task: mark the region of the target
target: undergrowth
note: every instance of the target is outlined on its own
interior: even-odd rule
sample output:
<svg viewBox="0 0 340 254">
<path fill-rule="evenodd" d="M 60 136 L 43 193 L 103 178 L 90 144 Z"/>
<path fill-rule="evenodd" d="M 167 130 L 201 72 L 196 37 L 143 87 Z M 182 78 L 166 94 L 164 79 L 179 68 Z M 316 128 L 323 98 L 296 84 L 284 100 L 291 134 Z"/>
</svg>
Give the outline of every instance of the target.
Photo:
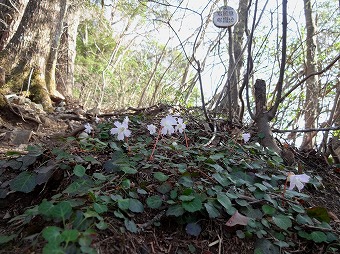
<svg viewBox="0 0 340 254">
<path fill-rule="evenodd" d="M 225 227 L 233 228 L 231 232 L 239 238 L 255 238 L 260 239 L 253 253 L 283 253 L 296 245 L 296 239 L 302 239 L 316 243 L 328 243 L 330 253 L 338 251 L 339 242 L 338 236 L 329 224 L 330 220 L 326 210 L 321 207 L 307 207 L 309 196 L 303 193 L 284 188 L 289 170 L 284 166 L 281 158 L 277 154 L 254 143 L 243 143 L 223 133 L 219 134 L 219 142 L 214 145 L 206 145 L 209 139 L 201 135 L 202 131 L 193 129 L 185 130 L 190 144 L 187 148 L 183 135 L 164 136 L 159 140 L 152 160 L 149 159 L 156 138 L 148 134 L 139 118 L 135 117 L 130 124 L 133 134 L 128 143 L 115 140 L 109 132 L 113 122 L 103 122 L 96 125 L 94 132 L 88 137 L 64 139 L 64 145 L 51 150 L 36 146 L 29 147 L 27 154 L 7 153 L 7 159 L 0 161 L 3 175 L 6 170 L 10 170 L 16 175 L 6 183 L 1 185 L 0 198 L 5 199 L 13 193 L 39 193 L 45 193 L 39 202 L 26 209 L 23 213 L 8 219 L 9 230 L 0 236 L 0 244 L 4 246 L 13 244 L 24 237 L 34 244 L 43 243 L 43 253 L 97 253 L 93 243 L 96 236 L 110 226 L 112 215 L 122 223 L 116 227 L 122 234 L 126 231 L 138 234 L 151 227 L 162 227 L 163 219 L 168 219 L 185 229 L 185 233 L 197 238 L 204 233 L 203 220 L 218 220 Z M 43 229 L 33 234 L 23 235 L 24 229 L 38 217 Z M 314 176 L 304 188 L 319 188 L 321 180 Z M 247 218 L 246 223 L 229 220 L 237 213 Z M 195 253 L 195 246 L 189 246 L 188 252 Z M 53 186 L 54 181 L 59 181 L 59 185 Z"/>
</svg>

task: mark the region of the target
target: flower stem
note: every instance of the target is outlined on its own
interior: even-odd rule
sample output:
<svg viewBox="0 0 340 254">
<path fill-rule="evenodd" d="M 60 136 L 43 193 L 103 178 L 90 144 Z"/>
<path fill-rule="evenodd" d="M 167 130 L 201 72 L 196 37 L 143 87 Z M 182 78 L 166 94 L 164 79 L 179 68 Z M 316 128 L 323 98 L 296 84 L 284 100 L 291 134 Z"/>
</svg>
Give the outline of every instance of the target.
<svg viewBox="0 0 340 254">
<path fill-rule="evenodd" d="M 188 140 L 187 136 L 185 132 L 185 131 L 184 129 L 184 134 L 186 145 L 187 149 L 188 147 Z"/>
<path fill-rule="evenodd" d="M 128 154 L 130 154 L 131 150 L 131 149 L 128 142 L 128 137 L 125 137 L 125 141 L 128 147 Z"/>
<path fill-rule="evenodd" d="M 149 158 L 149 160 L 153 160 L 153 155 L 157 144 L 161 133 L 161 129 L 163 128 L 160 128 L 158 134 L 156 138 L 155 144 L 154 144 L 152 152 Z"/>
</svg>

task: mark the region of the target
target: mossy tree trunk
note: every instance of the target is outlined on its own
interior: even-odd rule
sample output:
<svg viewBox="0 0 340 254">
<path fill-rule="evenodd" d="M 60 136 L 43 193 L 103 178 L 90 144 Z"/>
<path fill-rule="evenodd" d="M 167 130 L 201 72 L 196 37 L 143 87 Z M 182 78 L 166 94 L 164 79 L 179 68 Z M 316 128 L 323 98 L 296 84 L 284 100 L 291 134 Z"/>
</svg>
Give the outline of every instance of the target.
<svg viewBox="0 0 340 254">
<path fill-rule="evenodd" d="M 1 89 L 1 93 L 28 91 L 32 100 L 38 103 L 41 103 L 46 110 L 52 110 L 52 99 L 63 99 L 63 97 L 57 90 L 56 77 L 56 67 L 60 42 L 68 7 L 68 0 L 29 0 L 23 13 L 14 12 L 14 14 L 22 17 L 16 30 L 9 31 L 14 34 L 7 35 L 11 38 L 4 48 L 0 53 L 0 66 L 6 71 L 6 79 L 5 84 Z M 18 20 L 18 18 L 13 18 L 13 20 Z"/>
</svg>

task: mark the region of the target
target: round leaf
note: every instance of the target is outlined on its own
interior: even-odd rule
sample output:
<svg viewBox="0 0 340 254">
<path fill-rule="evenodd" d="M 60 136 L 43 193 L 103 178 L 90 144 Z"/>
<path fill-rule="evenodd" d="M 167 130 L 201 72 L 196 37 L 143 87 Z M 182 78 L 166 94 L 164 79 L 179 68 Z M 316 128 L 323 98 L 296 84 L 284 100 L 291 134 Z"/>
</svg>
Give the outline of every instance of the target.
<svg viewBox="0 0 340 254">
<path fill-rule="evenodd" d="M 184 210 L 182 206 L 178 205 L 173 205 L 175 206 L 170 206 L 167 211 L 166 214 L 168 216 L 174 216 L 178 217 L 184 214 L 185 211 Z"/>
<path fill-rule="evenodd" d="M 73 172 L 76 176 L 81 177 L 83 177 L 84 176 L 86 171 L 85 167 L 84 167 L 81 165 L 76 165 L 74 168 Z"/>
<path fill-rule="evenodd" d="M 276 225 L 280 228 L 286 230 L 293 225 L 292 224 L 292 223 L 289 217 L 281 214 L 280 214 L 276 216 L 273 216 L 273 220 Z"/>
<path fill-rule="evenodd" d="M 46 240 L 51 243 L 55 243 L 55 245 L 59 245 L 63 240 L 63 238 L 60 233 L 61 232 L 61 228 L 54 226 L 47 226 L 47 227 L 43 229 L 42 234 L 43 238 Z"/>
<path fill-rule="evenodd" d="M 133 212 L 140 213 L 144 211 L 144 207 L 142 203 L 139 200 L 135 199 L 130 199 L 129 206 L 129 210 L 131 210 Z"/>
<path fill-rule="evenodd" d="M 325 242 L 327 241 L 327 237 L 326 234 L 320 231 L 315 231 L 310 234 L 311 238 L 311 240 L 312 240 L 317 243 Z"/>
<path fill-rule="evenodd" d="M 64 220 L 70 215 L 72 211 L 72 207 L 70 203 L 66 201 L 62 201 L 56 205 L 51 209 L 51 215 L 56 218 L 60 218 Z"/>
<path fill-rule="evenodd" d="M 202 209 L 202 201 L 198 198 L 196 198 L 191 201 L 187 202 L 182 202 L 182 206 L 186 211 L 194 213 L 192 212 L 194 212 L 198 211 Z"/>
<path fill-rule="evenodd" d="M 35 175 L 26 171 L 25 171 L 23 172 L 22 172 L 10 182 L 10 186 L 11 190 L 27 193 L 32 192 L 36 185 L 36 182 Z"/>
<path fill-rule="evenodd" d="M 217 193 L 217 200 L 221 205 L 227 209 L 227 210 L 231 208 L 232 206 L 230 199 L 224 194 L 223 193 L 219 193 L 218 195 Z"/>
<path fill-rule="evenodd" d="M 62 234 L 61 234 L 65 242 L 75 242 L 77 239 L 79 234 L 78 230 L 74 229 L 67 229 L 63 231 Z"/>
<path fill-rule="evenodd" d="M 159 208 L 162 204 L 162 199 L 157 195 L 153 195 L 155 196 L 151 196 L 147 198 L 146 202 L 148 206 L 149 207 L 155 209 Z"/>
<path fill-rule="evenodd" d="M 154 178 L 161 182 L 162 182 L 166 181 L 169 177 L 163 173 L 161 172 L 156 172 L 152 175 L 154 175 Z"/>
<path fill-rule="evenodd" d="M 186 227 L 186 232 L 190 235 L 194 236 L 198 236 L 201 233 L 202 229 L 200 225 L 196 223 L 188 223 Z"/>
<path fill-rule="evenodd" d="M 93 206 L 95 211 L 99 214 L 103 213 L 108 211 L 108 209 L 106 205 L 104 204 L 94 203 L 94 204 Z"/>
<path fill-rule="evenodd" d="M 262 211 L 266 214 L 270 215 L 274 215 L 276 213 L 276 209 L 273 207 L 265 204 L 265 205 L 262 206 Z"/>
</svg>

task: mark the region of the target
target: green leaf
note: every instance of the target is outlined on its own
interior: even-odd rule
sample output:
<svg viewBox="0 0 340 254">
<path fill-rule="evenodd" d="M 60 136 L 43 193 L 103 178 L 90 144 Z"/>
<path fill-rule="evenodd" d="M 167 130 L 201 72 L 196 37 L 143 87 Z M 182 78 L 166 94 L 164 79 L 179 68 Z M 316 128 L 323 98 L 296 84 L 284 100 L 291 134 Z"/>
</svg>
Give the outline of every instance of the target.
<svg viewBox="0 0 340 254">
<path fill-rule="evenodd" d="M 253 185 L 257 187 L 262 191 L 266 191 L 268 188 L 262 184 L 258 183 L 256 183 Z"/>
<path fill-rule="evenodd" d="M 65 229 L 61 234 L 61 235 L 66 243 L 73 242 L 75 242 L 78 238 L 79 234 L 78 230 L 74 229 Z"/>
<path fill-rule="evenodd" d="M 135 199 L 130 199 L 129 206 L 129 210 L 136 213 L 142 213 L 144 211 L 144 207 L 142 203 L 139 200 Z"/>
<path fill-rule="evenodd" d="M 62 201 L 54 206 L 51 210 L 51 215 L 55 218 L 60 218 L 64 221 L 69 217 L 72 211 L 72 207 L 70 203 L 67 201 Z"/>
<path fill-rule="evenodd" d="M 63 243 L 63 238 L 60 233 L 62 229 L 58 227 L 54 226 L 47 226 L 47 227 L 43 229 L 42 234 L 43 238 L 49 242 L 55 244 L 55 245 L 59 245 L 62 241 Z"/>
<path fill-rule="evenodd" d="M 254 254 L 279 254 L 280 252 L 279 248 L 271 243 L 269 240 L 265 239 L 261 238 L 263 239 L 259 239 L 255 242 L 255 246 Z"/>
<path fill-rule="evenodd" d="M 42 253 L 45 254 L 65 254 L 65 250 L 58 245 L 54 244 L 56 243 L 50 242 L 52 243 L 48 243 L 44 246 L 43 251 Z"/>
<path fill-rule="evenodd" d="M 298 214 L 296 218 L 296 221 L 300 224 L 306 224 L 313 225 L 313 221 L 311 219 L 308 215 L 304 215 Z"/>
<path fill-rule="evenodd" d="M 225 157 L 225 154 L 223 153 L 216 153 L 218 154 L 210 155 L 209 158 L 215 161 L 221 159 Z"/>
<path fill-rule="evenodd" d="M 161 182 L 167 181 L 166 180 L 170 177 L 161 172 L 155 172 L 153 175 L 155 179 Z"/>
<path fill-rule="evenodd" d="M 196 196 L 191 195 L 180 195 L 178 198 L 179 200 L 184 201 L 191 201 L 196 198 L 194 197 Z"/>
<path fill-rule="evenodd" d="M 218 194 L 217 195 L 217 201 L 224 207 L 228 210 L 231 209 L 232 205 L 230 200 L 224 193 L 220 193 Z"/>
<path fill-rule="evenodd" d="M 76 176 L 81 177 L 83 177 L 84 176 L 86 171 L 85 167 L 84 167 L 81 165 L 76 165 L 74 168 L 73 172 Z"/>
<path fill-rule="evenodd" d="M 311 238 L 311 240 L 312 240 L 317 243 L 325 242 L 327 241 L 327 237 L 326 234 L 320 231 L 315 231 L 310 234 Z"/>
<path fill-rule="evenodd" d="M 132 168 L 128 166 L 123 166 L 119 169 L 122 171 L 127 174 L 136 174 L 138 171 L 137 170 Z"/>
<path fill-rule="evenodd" d="M 173 205 L 175 206 L 170 206 L 167 211 L 166 214 L 168 216 L 174 216 L 178 217 L 184 214 L 185 211 L 184 210 L 182 206 L 180 205 Z"/>
<path fill-rule="evenodd" d="M 290 246 L 289 245 L 287 242 L 283 241 L 276 241 L 275 244 L 281 248 L 285 248 Z"/>
<path fill-rule="evenodd" d="M 103 220 L 101 220 L 101 221 L 95 224 L 98 229 L 103 230 L 107 229 L 108 227 L 107 223 Z"/>
<path fill-rule="evenodd" d="M 48 201 L 45 198 L 39 206 L 38 205 L 38 210 L 40 214 L 47 216 L 50 216 L 51 214 L 52 208 L 54 207 L 53 203 Z"/>
<path fill-rule="evenodd" d="M 298 231 L 298 235 L 303 238 L 309 240 L 311 240 L 311 235 L 308 233 L 304 231 Z"/>
<path fill-rule="evenodd" d="M 99 180 L 103 180 L 103 181 L 107 179 L 107 176 L 103 175 L 105 174 L 99 173 L 93 173 L 93 177 L 94 177 Z"/>
<path fill-rule="evenodd" d="M 276 213 L 276 209 L 273 207 L 265 204 L 265 205 L 262 206 L 262 211 L 266 214 L 270 215 L 274 215 Z"/>
<path fill-rule="evenodd" d="M 225 174 L 218 173 L 214 173 L 212 176 L 218 183 L 224 187 L 226 187 L 233 183 L 232 182 Z"/>
<path fill-rule="evenodd" d="M 249 202 L 243 199 L 237 199 L 235 200 L 238 205 L 243 206 L 248 206 L 249 204 Z M 227 195 L 229 198 L 228 192 Z"/>
<path fill-rule="evenodd" d="M 132 182 L 128 179 L 124 179 L 121 183 L 122 188 L 125 189 L 130 189 L 131 183 Z"/>
<path fill-rule="evenodd" d="M 276 216 L 271 217 L 273 218 L 273 222 L 280 228 L 286 230 L 293 225 L 292 224 L 292 223 L 289 217 L 281 214 L 280 214 Z"/>
<path fill-rule="evenodd" d="M 108 209 L 107 205 L 103 204 L 95 203 L 93 205 L 95 211 L 99 214 L 104 213 L 108 211 Z"/>
<path fill-rule="evenodd" d="M 203 206 L 202 205 L 202 201 L 197 197 L 191 201 L 186 202 L 182 202 L 182 206 L 186 211 L 194 213 L 192 212 L 195 212 L 201 210 Z"/>
<path fill-rule="evenodd" d="M 220 213 L 218 209 L 214 206 L 212 202 L 207 202 L 209 203 L 205 203 L 204 205 L 209 215 L 209 218 L 216 218 L 220 216 Z"/>
<path fill-rule="evenodd" d="M 120 209 L 125 210 L 129 209 L 130 203 L 130 199 L 122 199 L 118 200 L 118 206 Z"/>
<path fill-rule="evenodd" d="M 153 195 L 155 196 L 151 196 L 147 198 L 146 202 L 148 206 L 149 207 L 153 209 L 155 209 L 159 208 L 162 204 L 163 201 L 162 200 L 158 195 Z"/>
<path fill-rule="evenodd" d="M 133 233 L 137 233 L 138 232 L 137 227 L 134 221 L 132 220 L 125 219 L 124 222 L 124 224 L 127 230 Z"/>
<path fill-rule="evenodd" d="M 17 235 L 15 234 L 11 234 L 13 235 L 0 235 L 0 245 L 3 244 L 7 243 L 14 239 Z"/>
<path fill-rule="evenodd" d="M 114 215 L 118 218 L 125 219 L 125 217 L 123 213 L 119 210 L 115 210 L 117 211 L 114 211 Z"/>
<path fill-rule="evenodd" d="M 22 172 L 17 176 L 10 182 L 10 186 L 11 190 L 27 193 L 32 192 L 36 185 L 36 178 L 35 180 L 36 175 L 35 174 L 25 171 L 23 172 Z"/>
<path fill-rule="evenodd" d="M 159 186 L 156 188 L 158 192 L 163 193 L 161 194 L 165 194 L 167 193 L 172 189 L 172 185 L 168 182 L 165 182 L 163 183 Z"/>
<path fill-rule="evenodd" d="M 291 204 L 291 208 L 295 211 L 299 213 L 304 213 L 305 211 L 304 207 L 296 204 Z"/>
</svg>

